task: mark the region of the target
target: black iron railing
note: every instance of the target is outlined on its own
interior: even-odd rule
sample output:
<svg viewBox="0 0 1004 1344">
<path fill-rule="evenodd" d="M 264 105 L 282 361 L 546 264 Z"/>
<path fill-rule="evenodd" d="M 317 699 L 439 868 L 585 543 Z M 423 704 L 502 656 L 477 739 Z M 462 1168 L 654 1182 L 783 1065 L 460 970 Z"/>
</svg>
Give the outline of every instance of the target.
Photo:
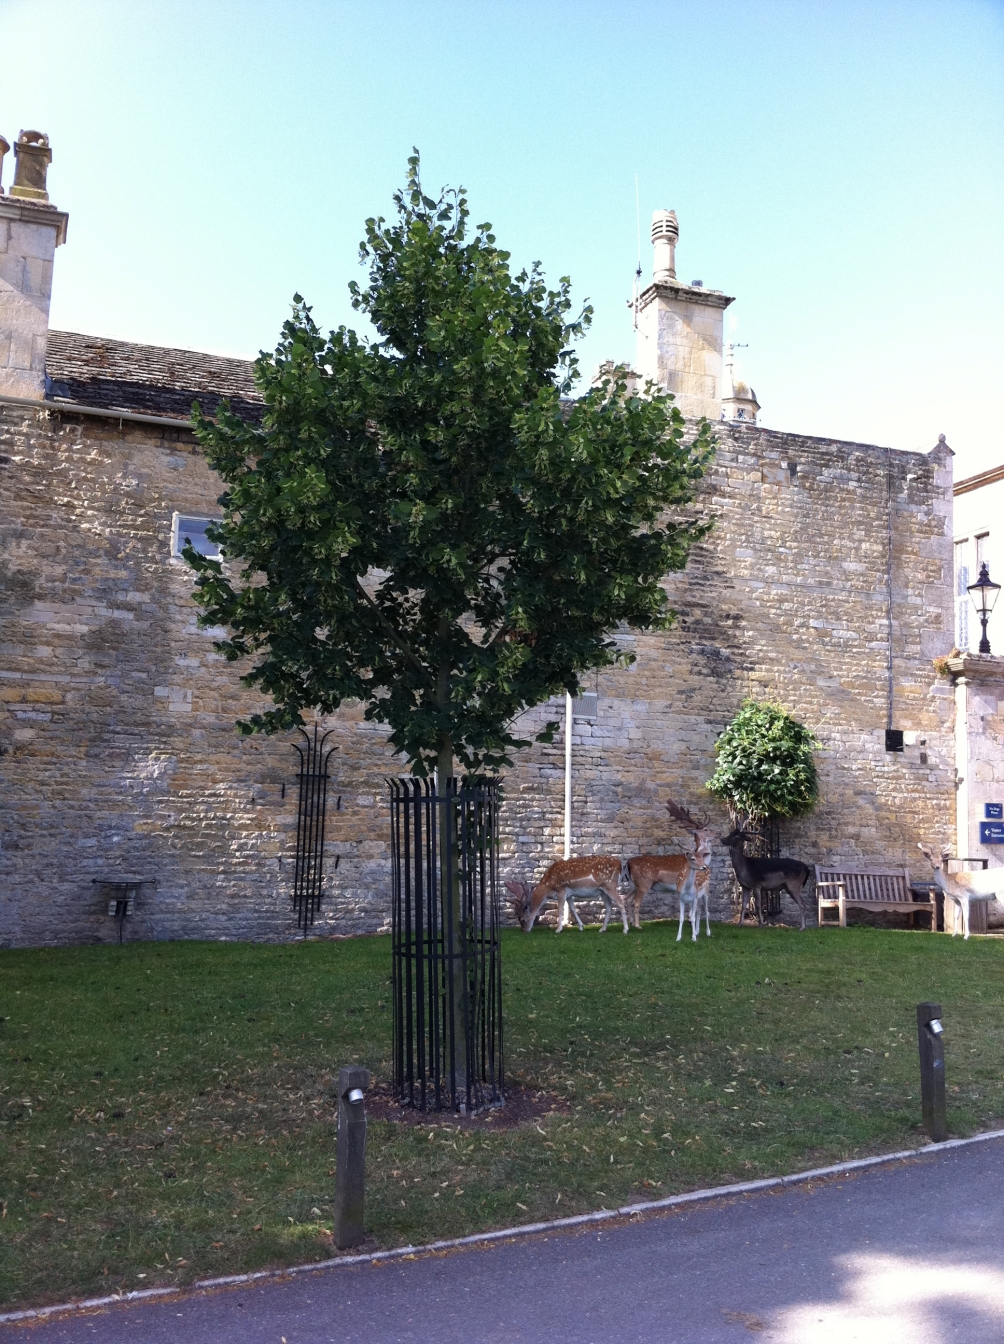
<svg viewBox="0 0 1004 1344">
<path fill-rule="evenodd" d="M 297 926 L 305 931 L 313 922 L 321 903 L 323 874 L 325 826 L 328 782 L 328 768 L 331 756 L 337 748 L 324 746 L 332 730 L 320 735 L 319 726 L 315 723 L 312 734 L 300 728 L 305 745 L 292 744 L 300 759 L 296 850 L 292 899 L 297 918 Z"/>
<path fill-rule="evenodd" d="M 448 780 L 441 794 L 433 782 L 409 778 L 389 781 L 392 841 L 393 1051 L 394 1083 L 399 1100 L 420 1110 L 470 1113 L 502 1102 L 504 1085 L 498 858 L 498 781 Z"/>
</svg>

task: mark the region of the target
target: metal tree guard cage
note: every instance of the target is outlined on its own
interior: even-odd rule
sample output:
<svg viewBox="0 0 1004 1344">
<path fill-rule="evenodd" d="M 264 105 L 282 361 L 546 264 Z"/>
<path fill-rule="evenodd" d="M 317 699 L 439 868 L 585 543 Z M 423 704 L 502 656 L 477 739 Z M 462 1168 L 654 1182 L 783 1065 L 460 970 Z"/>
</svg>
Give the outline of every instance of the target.
<svg viewBox="0 0 1004 1344">
<path fill-rule="evenodd" d="M 449 779 L 442 794 L 433 781 L 408 778 L 389 781 L 392 837 L 393 1057 L 395 1091 L 402 1102 L 419 1110 L 470 1113 L 504 1101 L 504 1089 L 498 858 L 498 781 Z"/>
<path fill-rule="evenodd" d="M 296 852 L 292 900 L 297 918 L 297 927 L 306 931 L 313 923 L 321 902 L 323 871 L 323 855 L 329 760 L 336 747 L 326 748 L 325 744 L 333 729 L 319 736 L 319 726 L 315 723 L 312 735 L 300 728 L 305 745 L 292 744 L 300 759 Z"/>
</svg>

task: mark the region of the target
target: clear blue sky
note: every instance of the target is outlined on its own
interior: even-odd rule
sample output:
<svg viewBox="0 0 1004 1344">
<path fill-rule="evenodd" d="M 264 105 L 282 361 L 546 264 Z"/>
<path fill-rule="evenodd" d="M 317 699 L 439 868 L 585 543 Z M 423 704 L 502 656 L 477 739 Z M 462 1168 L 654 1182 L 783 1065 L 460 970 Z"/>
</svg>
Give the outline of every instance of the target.
<svg viewBox="0 0 1004 1344">
<path fill-rule="evenodd" d="M 68 243 L 57 255 L 52 326 L 251 357 L 274 343 L 294 290 L 304 293 L 324 327 L 356 320 L 346 296 L 366 215 L 388 212 L 412 145 L 420 147 L 427 186 L 466 185 L 476 219 L 488 219 L 519 262 L 540 259 L 551 277 L 567 274 L 597 314 L 580 354 L 587 374 L 605 357 L 632 358 L 629 299 L 636 256 L 635 174 L 639 181 L 644 269 L 650 274 L 649 220 L 654 207 L 675 207 L 680 220 L 679 274 L 738 296 L 726 315 L 767 426 L 908 448 L 931 447 L 941 431 L 958 453 L 958 476 L 1004 460 L 1001 312 L 1004 287 L 1004 5 L 987 0 L 759 2 L 640 0 L 375 0 L 352 3 L 178 3 L 173 0 L 0 0 L 0 130 L 9 140 L 29 126 L 52 137 L 51 197 L 70 214 Z"/>
</svg>

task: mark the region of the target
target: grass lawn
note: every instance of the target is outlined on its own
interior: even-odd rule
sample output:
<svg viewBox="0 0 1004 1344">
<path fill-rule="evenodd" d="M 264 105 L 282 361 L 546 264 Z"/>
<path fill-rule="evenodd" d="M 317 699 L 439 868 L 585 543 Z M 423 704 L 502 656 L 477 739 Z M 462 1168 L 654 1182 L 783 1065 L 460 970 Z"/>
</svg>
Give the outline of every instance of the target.
<svg viewBox="0 0 1004 1344">
<path fill-rule="evenodd" d="M 507 1077 L 563 1098 L 563 1106 L 539 1122 L 501 1131 L 370 1121 L 366 1218 L 375 1244 L 390 1247 L 819 1164 L 920 1142 L 915 1003 L 931 997 L 944 1003 L 950 1128 L 959 1135 L 1001 1123 L 1004 1108 L 1004 942 L 860 928 L 808 932 L 716 926 L 711 940 L 675 942 L 676 923 L 648 923 L 640 933 L 507 932 L 504 939 Z M 288 945 L 165 943 L 0 953 L 0 1300 L 11 1306 L 329 1257 L 334 1182 L 333 1074 L 340 1064 L 360 1061 L 386 1080 L 390 1047 L 389 938 Z"/>
</svg>

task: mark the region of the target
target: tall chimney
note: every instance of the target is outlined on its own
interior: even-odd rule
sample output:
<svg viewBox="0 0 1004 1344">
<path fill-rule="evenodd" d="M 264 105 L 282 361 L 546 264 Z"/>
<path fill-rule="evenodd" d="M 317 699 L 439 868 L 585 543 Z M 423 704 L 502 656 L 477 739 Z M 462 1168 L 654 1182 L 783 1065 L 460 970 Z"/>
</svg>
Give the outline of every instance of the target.
<svg viewBox="0 0 1004 1344">
<path fill-rule="evenodd" d="M 635 307 L 638 338 L 635 368 L 642 382 L 651 381 L 674 395 L 676 405 L 686 418 L 719 420 L 721 410 L 723 312 L 734 299 L 717 290 L 707 289 L 698 280 L 687 286 L 676 278 L 675 251 L 679 236 L 678 218 L 672 209 L 654 212 L 651 233 L 654 250 L 652 283 L 639 295 Z"/>
<path fill-rule="evenodd" d="M 0 396 L 44 400 L 46 347 L 55 247 L 65 242 L 68 216 L 50 204 L 45 180 L 52 154 L 46 134 L 23 130 L 14 146 L 16 164 L 14 181 L 5 197 L 0 183 Z M 0 144 L 6 152 L 6 142 L 0 139 Z M 0 151 L 0 173 L 4 155 Z"/>
</svg>

